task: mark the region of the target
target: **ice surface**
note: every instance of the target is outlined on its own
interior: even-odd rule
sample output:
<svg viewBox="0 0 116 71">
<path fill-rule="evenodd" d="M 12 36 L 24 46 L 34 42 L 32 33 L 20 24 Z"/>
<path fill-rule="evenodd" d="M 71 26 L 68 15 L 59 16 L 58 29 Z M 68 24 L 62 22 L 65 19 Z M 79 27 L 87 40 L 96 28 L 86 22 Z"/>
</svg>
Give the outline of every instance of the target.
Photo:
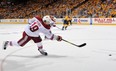
<svg viewBox="0 0 116 71">
<path fill-rule="evenodd" d="M 88 25 L 84 26 L 74 25 L 68 27 L 68 30 L 63 31 L 57 28 L 52 28 L 52 32 L 58 35 L 60 35 L 65 39 L 76 44 L 87 43 L 87 44 L 85 47 L 81 48 L 76 47 L 70 44 L 63 41 L 60 42 L 47 40 L 43 40 L 44 49 L 48 52 L 49 55 L 47 56 L 42 56 L 38 51 L 36 45 L 33 41 L 31 41 L 23 47 L 8 47 L 7 50 L 2 50 L 2 47 L 3 41 L 10 40 L 17 40 L 21 38 L 23 30 L 26 25 L 24 24 L 0 24 L 0 71 L 116 71 L 116 26 L 96 26 Z M 61 25 L 56 25 L 61 28 L 63 26 Z M 41 34 L 41 35 L 43 39 L 43 34 Z M 112 56 L 109 56 L 109 54 L 112 54 Z"/>
</svg>

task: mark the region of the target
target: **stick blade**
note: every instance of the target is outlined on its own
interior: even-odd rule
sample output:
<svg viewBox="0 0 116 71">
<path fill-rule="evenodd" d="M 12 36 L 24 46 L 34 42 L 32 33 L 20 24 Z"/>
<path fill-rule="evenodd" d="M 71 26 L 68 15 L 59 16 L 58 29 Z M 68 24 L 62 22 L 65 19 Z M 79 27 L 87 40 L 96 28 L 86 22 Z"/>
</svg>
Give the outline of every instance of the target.
<svg viewBox="0 0 116 71">
<path fill-rule="evenodd" d="M 84 43 L 80 45 L 77 47 L 82 47 L 86 45 L 86 43 Z"/>
</svg>

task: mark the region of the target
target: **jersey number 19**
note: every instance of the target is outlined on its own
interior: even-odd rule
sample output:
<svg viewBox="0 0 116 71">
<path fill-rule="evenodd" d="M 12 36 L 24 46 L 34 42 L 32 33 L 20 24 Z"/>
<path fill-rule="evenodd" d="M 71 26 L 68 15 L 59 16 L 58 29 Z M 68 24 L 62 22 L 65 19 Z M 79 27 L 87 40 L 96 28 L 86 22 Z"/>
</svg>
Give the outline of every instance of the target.
<svg viewBox="0 0 116 71">
<path fill-rule="evenodd" d="M 35 22 L 30 26 L 30 30 L 33 32 L 37 31 L 39 28 L 39 26 L 37 22 Z"/>
</svg>

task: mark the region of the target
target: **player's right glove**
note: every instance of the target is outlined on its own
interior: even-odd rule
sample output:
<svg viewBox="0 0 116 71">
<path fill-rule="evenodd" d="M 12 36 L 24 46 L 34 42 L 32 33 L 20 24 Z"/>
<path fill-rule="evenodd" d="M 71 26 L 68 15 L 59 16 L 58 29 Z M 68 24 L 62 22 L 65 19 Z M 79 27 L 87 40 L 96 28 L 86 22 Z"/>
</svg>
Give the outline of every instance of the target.
<svg viewBox="0 0 116 71">
<path fill-rule="evenodd" d="M 57 36 L 57 40 L 56 38 L 57 41 L 62 41 L 62 37 L 61 36 Z"/>
<path fill-rule="evenodd" d="M 55 23 L 53 26 L 54 27 L 56 27 Z"/>
</svg>

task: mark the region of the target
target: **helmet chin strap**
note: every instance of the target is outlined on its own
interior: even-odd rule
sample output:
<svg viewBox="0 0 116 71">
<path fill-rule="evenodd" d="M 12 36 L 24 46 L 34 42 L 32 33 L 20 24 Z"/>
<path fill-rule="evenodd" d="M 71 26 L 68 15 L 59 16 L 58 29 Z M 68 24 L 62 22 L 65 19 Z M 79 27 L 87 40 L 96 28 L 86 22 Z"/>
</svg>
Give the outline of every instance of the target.
<svg viewBox="0 0 116 71">
<path fill-rule="evenodd" d="M 46 25 L 53 26 L 55 23 L 53 21 L 49 22 L 48 23 L 45 19 L 44 22 Z"/>
<path fill-rule="evenodd" d="M 49 21 L 48 23 L 45 19 L 43 22 L 47 25 L 49 25 Z"/>
<path fill-rule="evenodd" d="M 53 24 L 49 23 L 51 24 L 47 24 L 45 25 L 52 26 L 53 26 Z"/>
<path fill-rule="evenodd" d="M 51 26 L 51 25 L 44 21 L 45 24 L 49 26 Z"/>
</svg>

